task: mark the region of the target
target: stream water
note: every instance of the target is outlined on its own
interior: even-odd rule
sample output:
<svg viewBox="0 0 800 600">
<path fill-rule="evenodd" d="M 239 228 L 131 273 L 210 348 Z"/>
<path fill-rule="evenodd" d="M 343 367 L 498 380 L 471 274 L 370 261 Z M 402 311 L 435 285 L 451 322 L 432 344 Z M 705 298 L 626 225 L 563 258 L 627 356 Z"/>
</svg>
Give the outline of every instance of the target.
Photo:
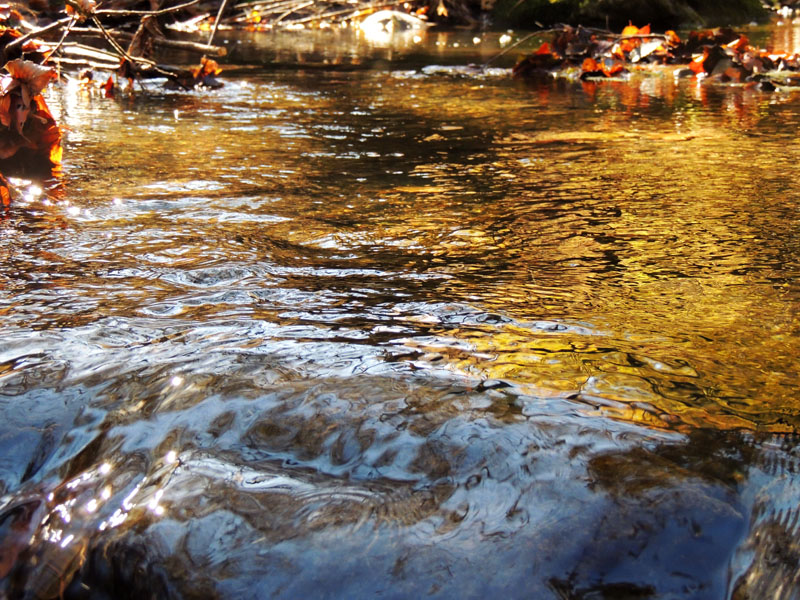
<svg viewBox="0 0 800 600">
<path fill-rule="evenodd" d="M 800 598 L 800 402 L 797 377 L 800 346 L 799 91 L 772 92 L 675 79 L 671 72 L 637 73 L 627 82 L 513 81 L 508 70 L 511 53 L 484 70 L 473 67 L 498 53 L 498 34 L 440 34 L 370 42 L 328 33 L 229 37 L 230 64 L 219 91 L 123 93 L 112 100 L 65 85 L 49 90 L 48 103 L 66 132 L 63 171 L 56 178 L 16 182 L 23 193 L 0 225 L 0 598 L 371 598 Z"/>
</svg>

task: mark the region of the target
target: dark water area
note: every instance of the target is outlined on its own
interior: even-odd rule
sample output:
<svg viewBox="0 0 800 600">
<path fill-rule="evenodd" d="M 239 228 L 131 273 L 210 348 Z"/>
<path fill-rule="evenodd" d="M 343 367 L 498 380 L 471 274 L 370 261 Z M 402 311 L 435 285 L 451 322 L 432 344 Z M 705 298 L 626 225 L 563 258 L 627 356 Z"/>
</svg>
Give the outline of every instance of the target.
<svg viewBox="0 0 800 600">
<path fill-rule="evenodd" d="M 473 66 L 497 54 L 499 34 L 421 34 L 421 38 L 344 42 L 341 34 L 294 34 L 230 38 L 232 66 L 218 91 L 126 93 L 109 100 L 65 84 L 50 91 L 47 102 L 66 131 L 63 170 L 53 179 L 16 182 L 23 194 L 0 224 L 0 598 L 394 598 L 800 598 L 800 402 L 798 382 L 800 347 L 799 91 L 771 92 L 674 78 L 672 71 L 636 72 L 628 82 L 512 81 L 508 54 L 484 71 Z"/>
</svg>

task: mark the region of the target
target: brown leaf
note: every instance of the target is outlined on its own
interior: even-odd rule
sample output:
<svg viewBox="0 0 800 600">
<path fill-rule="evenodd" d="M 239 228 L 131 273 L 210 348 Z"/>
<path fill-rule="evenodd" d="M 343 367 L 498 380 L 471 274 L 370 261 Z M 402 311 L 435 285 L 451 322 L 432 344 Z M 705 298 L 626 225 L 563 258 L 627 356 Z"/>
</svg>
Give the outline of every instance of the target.
<svg viewBox="0 0 800 600">
<path fill-rule="evenodd" d="M 71 0 L 64 9 L 66 13 L 71 16 L 76 16 L 81 21 L 82 21 L 89 16 L 93 15 L 96 7 L 96 0 Z"/>
<path fill-rule="evenodd" d="M 56 70 L 50 68 L 41 66 L 31 61 L 21 59 L 17 59 L 12 61 L 7 62 L 4 68 L 8 71 L 11 77 L 27 87 L 27 93 L 32 97 L 40 94 L 49 82 L 57 78 Z"/>
<path fill-rule="evenodd" d="M 40 93 L 50 80 L 56 77 L 55 71 L 26 60 L 18 59 L 7 62 L 5 68 L 10 74 L 0 79 L 0 122 L 7 130 L 0 138 L 0 159 L 11 158 L 23 149 L 31 149 L 34 154 L 46 159 L 53 164 L 60 162 L 61 154 L 60 138 L 61 134 L 43 98 Z"/>
</svg>

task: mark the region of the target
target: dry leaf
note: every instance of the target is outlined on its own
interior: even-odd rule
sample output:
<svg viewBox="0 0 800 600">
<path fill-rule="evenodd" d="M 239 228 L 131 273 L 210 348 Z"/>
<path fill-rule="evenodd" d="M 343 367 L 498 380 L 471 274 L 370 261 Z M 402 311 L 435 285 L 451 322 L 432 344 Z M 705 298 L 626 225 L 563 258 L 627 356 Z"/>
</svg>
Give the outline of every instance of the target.
<svg viewBox="0 0 800 600">
<path fill-rule="evenodd" d="M 94 14 L 96 6 L 96 0 L 72 0 L 65 8 L 65 12 L 71 16 L 76 16 L 81 21 L 85 20 L 85 18 Z"/>
<path fill-rule="evenodd" d="M 0 137 L 0 159 L 12 158 L 20 149 L 29 149 L 53 163 L 59 162 L 61 151 L 60 142 L 61 134 L 43 98 L 40 93 L 49 82 L 56 77 L 55 71 L 27 60 L 17 59 L 6 63 L 5 68 L 10 74 L 0 79 L 0 124 L 10 131 Z"/>
<path fill-rule="evenodd" d="M 54 69 L 42 66 L 28 60 L 17 59 L 6 63 L 5 68 L 13 79 L 27 86 L 27 93 L 32 97 L 40 94 L 50 81 L 56 79 L 57 75 Z"/>
</svg>

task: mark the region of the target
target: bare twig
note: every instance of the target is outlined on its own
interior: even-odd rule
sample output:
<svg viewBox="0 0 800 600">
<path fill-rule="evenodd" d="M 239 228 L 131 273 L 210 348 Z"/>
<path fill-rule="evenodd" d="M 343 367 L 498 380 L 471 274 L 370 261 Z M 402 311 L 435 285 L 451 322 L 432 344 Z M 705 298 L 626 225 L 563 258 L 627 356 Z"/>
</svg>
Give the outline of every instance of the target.
<svg viewBox="0 0 800 600">
<path fill-rule="evenodd" d="M 143 65 L 157 73 L 170 79 L 174 79 L 175 75 L 159 67 L 155 62 L 139 57 L 132 57 L 119 45 L 102 25 L 97 17 L 92 14 L 91 19 L 101 31 L 103 36 L 116 52 L 132 66 L 139 64 Z M 67 0 L 68 5 L 73 0 Z"/>
<path fill-rule="evenodd" d="M 158 16 L 179 11 L 194 5 L 198 4 L 201 0 L 193 0 L 176 6 L 153 11 L 124 10 L 116 9 L 100 9 L 95 11 L 95 15 L 124 16 Z"/>
<path fill-rule="evenodd" d="M 225 56 L 228 50 L 224 47 L 209 45 L 182 40 L 176 40 L 159 37 L 154 37 L 153 42 L 157 47 L 169 48 L 208 54 L 216 56 Z M 103 33 L 99 28 L 79 27 L 74 27 L 73 32 L 80 35 L 103 37 Z M 111 30 L 107 30 L 108 34 L 121 41 L 128 42 L 133 39 L 133 34 Z"/>
<path fill-rule="evenodd" d="M 56 53 L 61 47 L 64 43 L 72 28 L 77 20 L 77 16 L 73 16 L 71 20 L 67 26 L 61 38 L 55 47 L 51 50 L 51 55 Z"/>
<path fill-rule="evenodd" d="M 510 46 L 502 50 L 502 51 L 488 59 L 483 65 L 483 68 L 487 68 L 490 63 L 511 51 L 530 39 L 537 36 L 541 36 L 543 34 L 547 31 L 536 31 L 525 36 Z"/>
<path fill-rule="evenodd" d="M 39 29 L 33 31 L 18 38 L 6 45 L 5 49 L 7 54 L 9 50 L 13 50 L 17 47 L 22 45 L 29 40 L 38 37 L 55 30 L 72 21 L 74 17 L 68 16 Z"/>
<path fill-rule="evenodd" d="M 225 9 L 227 4 L 227 0 L 223 0 L 219 7 L 213 27 L 208 40 L 207 45 L 211 45 L 213 41 L 216 34 L 221 17 Z"/>
<path fill-rule="evenodd" d="M 281 22 L 284 18 L 295 12 L 312 5 L 315 3 L 315 0 L 309 0 L 309 1 L 302 3 L 298 5 L 294 5 L 289 8 L 277 17 L 272 23 L 277 24 Z"/>
<path fill-rule="evenodd" d="M 26 3 L 19 3 L 13 2 L 9 4 L 10 8 L 17 10 L 21 12 L 25 12 L 29 15 L 35 18 L 38 14 L 32 10 Z"/>
</svg>

